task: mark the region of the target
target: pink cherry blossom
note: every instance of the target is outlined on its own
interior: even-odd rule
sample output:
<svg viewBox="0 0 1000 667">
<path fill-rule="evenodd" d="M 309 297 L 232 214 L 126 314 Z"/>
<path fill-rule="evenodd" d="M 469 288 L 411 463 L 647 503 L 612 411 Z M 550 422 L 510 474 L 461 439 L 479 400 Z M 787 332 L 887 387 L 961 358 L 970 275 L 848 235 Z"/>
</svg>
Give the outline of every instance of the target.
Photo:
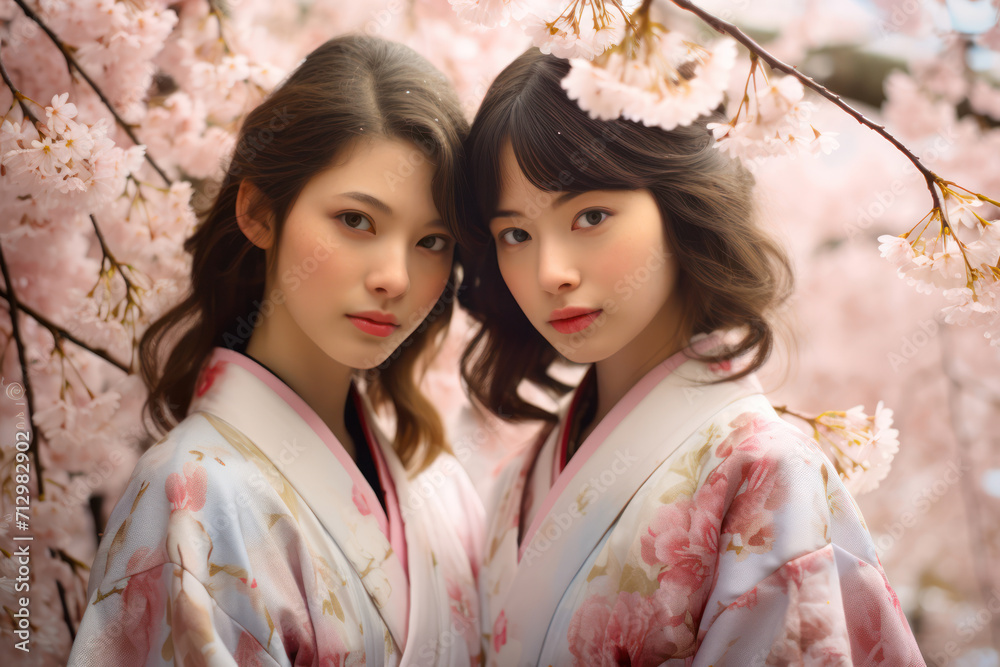
<svg viewBox="0 0 1000 667">
<path fill-rule="evenodd" d="M 492 635 L 492 642 L 494 651 L 499 652 L 502 647 L 507 643 L 507 622 L 505 614 L 505 611 L 501 611 L 494 623 Z"/>
<path fill-rule="evenodd" d="M 559 3 L 549 3 L 548 11 L 543 7 L 533 7 L 521 23 L 534 44 L 544 53 L 549 53 L 562 58 L 581 58 L 591 60 L 621 40 L 625 33 L 625 17 L 615 9 L 598 2 L 583 2 L 567 8 Z"/>
<path fill-rule="evenodd" d="M 165 489 L 167 498 L 172 507 L 172 511 L 185 510 L 197 511 L 203 507 L 205 502 L 207 489 L 207 474 L 204 467 L 194 462 L 188 461 L 183 465 L 183 479 L 179 473 L 173 473 L 167 478 Z"/>
<path fill-rule="evenodd" d="M 357 510 L 364 516 L 370 515 L 371 511 L 366 498 L 356 483 L 352 486 L 352 499 Z"/>
<path fill-rule="evenodd" d="M 677 55 L 669 52 L 672 40 L 651 36 L 641 41 L 640 56 L 630 58 L 621 53 L 612 51 L 593 62 L 578 58 L 571 61 L 571 70 L 561 83 L 568 95 L 593 117 L 605 120 L 620 117 L 669 130 L 681 125 L 687 125 L 720 104 L 736 55 L 735 43 L 727 39 L 720 40 L 710 48 L 688 44 L 684 62 L 695 64 L 693 77 L 685 80 L 677 71 Z"/>
<path fill-rule="evenodd" d="M 526 0 L 449 0 L 450 4 L 454 9 L 458 16 L 464 20 L 487 27 L 507 26 L 512 20 L 517 21 L 524 17 L 528 4 Z"/>
</svg>

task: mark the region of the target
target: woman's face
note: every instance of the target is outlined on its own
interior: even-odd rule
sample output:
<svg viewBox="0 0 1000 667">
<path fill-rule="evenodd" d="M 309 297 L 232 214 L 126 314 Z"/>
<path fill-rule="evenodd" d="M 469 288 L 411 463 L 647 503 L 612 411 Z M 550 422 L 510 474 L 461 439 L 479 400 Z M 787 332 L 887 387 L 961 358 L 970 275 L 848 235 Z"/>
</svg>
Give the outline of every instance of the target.
<svg viewBox="0 0 1000 667">
<path fill-rule="evenodd" d="M 666 240 L 662 218 L 652 194 L 646 190 L 592 191 L 576 194 L 538 190 L 523 174 L 508 143 L 501 158 L 503 180 L 497 211 L 489 223 L 495 241 L 500 271 L 510 291 L 533 326 L 566 358 L 581 363 L 604 361 L 618 355 L 638 362 L 662 349 L 679 329 L 680 299 L 675 288 L 677 269 Z"/>
<path fill-rule="evenodd" d="M 301 355 L 320 354 L 353 369 L 370 369 L 380 364 L 412 333 L 434 307 L 451 274 L 454 241 L 436 209 L 431 190 L 434 167 L 425 154 L 408 142 L 378 138 L 355 143 L 334 165 L 313 177 L 300 193 L 283 226 L 274 265 L 268 277 L 265 296 L 278 304 L 260 326 L 271 328 L 266 338 L 280 341 Z"/>
</svg>

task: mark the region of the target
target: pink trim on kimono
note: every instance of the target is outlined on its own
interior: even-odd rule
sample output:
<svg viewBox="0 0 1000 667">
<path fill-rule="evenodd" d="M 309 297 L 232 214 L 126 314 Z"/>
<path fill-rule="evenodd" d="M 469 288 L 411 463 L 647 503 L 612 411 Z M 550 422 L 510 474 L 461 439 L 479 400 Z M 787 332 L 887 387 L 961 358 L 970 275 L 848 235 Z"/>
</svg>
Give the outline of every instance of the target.
<svg viewBox="0 0 1000 667">
<path fill-rule="evenodd" d="M 520 562 L 534 535 L 552 510 L 554 505 L 564 490 L 588 460 L 625 417 L 629 415 L 642 400 L 668 376 L 690 358 L 690 351 L 701 353 L 721 342 L 721 335 L 713 334 L 701 339 L 671 356 L 652 369 L 633 386 L 600 422 L 578 449 L 567 465 L 559 474 L 536 513 L 529 527 L 522 537 L 518 551 L 518 562 Z M 560 427 L 566 430 L 569 419 L 564 416 Z M 579 394 L 579 386 L 575 392 Z"/>
<path fill-rule="evenodd" d="M 286 384 L 272 373 L 249 357 L 238 352 L 224 348 L 216 348 L 210 360 L 210 369 L 216 369 L 212 379 L 222 372 L 215 361 L 232 363 L 251 373 L 288 404 L 321 439 L 349 475 L 378 522 L 380 528 L 396 549 L 390 534 L 389 521 L 376 495 L 351 457 L 329 428 L 308 404 Z M 380 470 L 380 479 L 385 486 Z M 366 438 L 371 438 L 366 430 Z"/>
<path fill-rule="evenodd" d="M 555 485 L 559 475 L 567 465 L 568 443 L 569 434 L 571 430 L 570 426 L 573 422 L 581 400 L 584 393 L 583 389 L 587 383 L 593 381 L 594 368 L 592 365 L 581 380 L 579 385 L 576 389 L 565 419 L 561 423 L 560 427 L 558 457 L 556 464 L 552 469 L 550 487 Z"/>
<path fill-rule="evenodd" d="M 406 537 L 394 481 L 390 473 L 381 448 L 370 427 L 365 411 L 363 402 L 355 388 L 352 392 L 355 407 L 370 450 L 375 463 L 379 479 L 385 492 L 386 507 L 388 511 L 388 535 L 391 546 L 400 559 L 404 572 L 409 580 L 409 574 Z"/>
</svg>

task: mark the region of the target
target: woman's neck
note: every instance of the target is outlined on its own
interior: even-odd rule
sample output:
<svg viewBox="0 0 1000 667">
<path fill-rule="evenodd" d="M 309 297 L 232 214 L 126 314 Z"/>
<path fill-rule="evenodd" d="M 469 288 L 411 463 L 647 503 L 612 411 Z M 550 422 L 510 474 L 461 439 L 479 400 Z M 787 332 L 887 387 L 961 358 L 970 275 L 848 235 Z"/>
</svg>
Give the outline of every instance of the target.
<svg viewBox="0 0 1000 667">
<path fill-rule="evenodd" d="M 319 349 L 308 345 L 300 346 L 287 342 L 280 344 L 274 339 L 281 336 L 266 327 L 260 327 L 253 332 L 247 347 L 247 354 L 265 365 L 303 399 L 326 425 L 351 457 L 355 458 L 355 446 L 347 428 L 344 415 L 352 378 L 352 369 L 337 363 Z M 302 354 L 303 347 L 307 348 L 310 353 Z"/>
<path fill-rule="evenodd" d="M 627 347 L 607 359 L 596 362 L 594 368 L 597 391 L 597 403 L 593 418 L 581 431 L 578 443 L 582 443 L 613 408 L 647 373 L 684 347 L 676 335 L 664 341 L 661 345 L 651 351 L 633 347 Z"/>
</svg>

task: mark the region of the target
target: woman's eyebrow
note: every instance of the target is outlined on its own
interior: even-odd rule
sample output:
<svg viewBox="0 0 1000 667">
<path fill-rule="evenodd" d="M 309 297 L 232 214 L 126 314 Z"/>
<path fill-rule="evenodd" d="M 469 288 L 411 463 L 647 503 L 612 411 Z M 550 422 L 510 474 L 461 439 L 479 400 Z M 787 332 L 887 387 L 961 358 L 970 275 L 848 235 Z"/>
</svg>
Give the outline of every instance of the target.
<svg viewBox="0 0 1000 667">
<path fill-rule="evenodd" d="M 564 192 L 553 200 L 553 206 L 559 206 L 585 193 L 583 192 Z M 490 219 L 509 217 L 524 217 L 523 214 L 518 211 L 505 209 L 496 211 L 491 217 Z"/>
<path fill-rule="evenodd" d="M 342 196 L 353 199 L 362 203 L 366 203 L 385 215 L 392 216 L 394 211 L 385 203 L 379 199 L 367 193 L 351 191 L 353 192 L 342 193 Z"/>
</svg>

